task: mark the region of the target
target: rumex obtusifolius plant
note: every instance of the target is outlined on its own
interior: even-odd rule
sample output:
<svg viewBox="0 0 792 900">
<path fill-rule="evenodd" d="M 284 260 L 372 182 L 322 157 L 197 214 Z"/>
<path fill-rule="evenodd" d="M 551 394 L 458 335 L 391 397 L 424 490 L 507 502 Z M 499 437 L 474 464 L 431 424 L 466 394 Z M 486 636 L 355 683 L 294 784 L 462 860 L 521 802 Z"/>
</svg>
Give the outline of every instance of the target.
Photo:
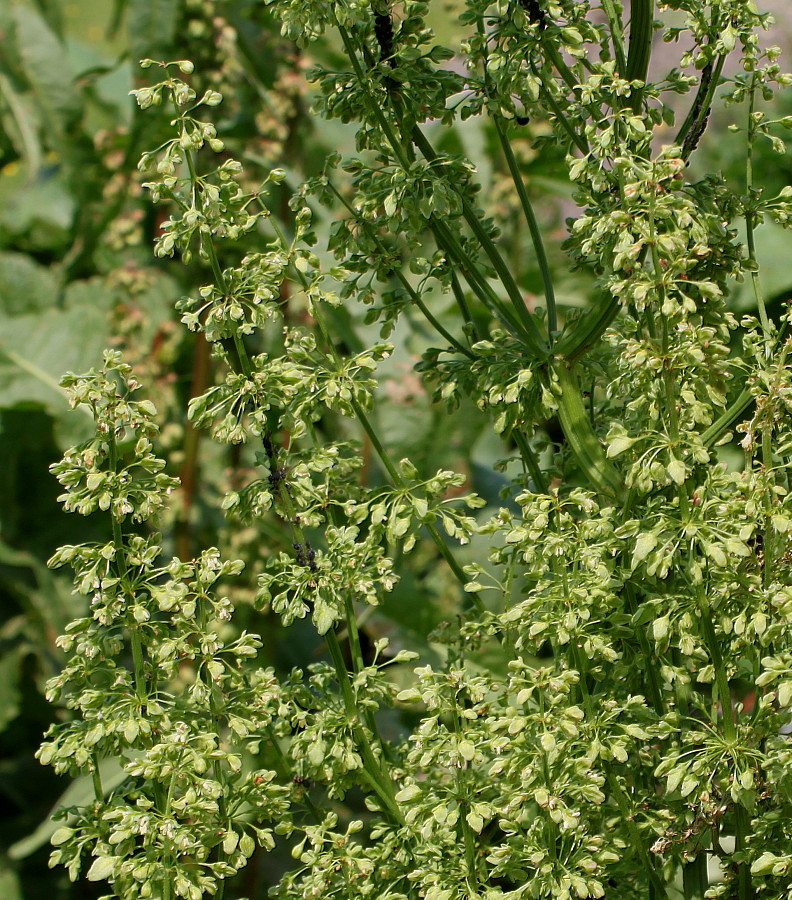
<svg viewBox="0 0 792 900">
<path fill-rule="evenodd" d="M 767 315 L 754 236 L 765 217 L 787 224 L 792 190 L 766 198 L 753 181 L 753 148 L 764 139 L 784 150 L 760 104 L 790 80 L 758 38 L 769 19 L 752 3 L 634 0 L 628 28 L 618 2 L 468 2 L 459 53 L 435 43 L 422 2 L 387 3 L 272 0 L 286 36 L 307 44 L 332 28 L 348 56 L 345 69 L 315 71 L 320 114 L 358 123 L 356 157 L 337 158 L 294 194 L 285 223 L 270 215 L 266 193 L 286 176 L 276 169 L 259 191 L 246 191 L 214 125 L 198 116 L 221 100 L 213 90 L 198 99 L 186 81 L 191 63 L 162 63 L 163 81 L 135 92 L 140 106 L 171 104 L 175 137 L 140 161 L 153 197 L 171 208 L 154 252 L 204 262 L 209 282 L 179 306 L 184 322 L 213 342 L 220 377 L 190 408 L 191 419 L 223 442 L 249 445 L 261 470 L 257 480 L 227 494 L 224 507 L 247 523 L 275 516 L 290 536 L 286 545 L 267 549 L 255 599 L 288 623 L 310 617 L 330 659 L 282 681 L 253 664 L 259 639 L 232 631 L 233 607 L 216 584 L 240 569 L 209 550 L 195 561 L 163 562 L 156 537 L 137 534 L 126 523 L 153 519 L 172 485 L 152 451 L 153 410 L 131 395 L 130 372 L 111 354 L 100 371 L 68 379 L 74 398 L 94 411 L 98 435 L 56 467 L 69 509 L 110 512 L 113 540 L 106 545 L 62 549 L 53 562 L 71 562 L 92 609 L 62 639 L 74 656 L 52 687 L 78 714 L 51 734 L 39 755 L 60 769 L 93 773 L 96 799 L 56 832 L 54 859 L 128 897 L 215 897 L 256 848 L 288 835 L 297 864 L 272 891 L 276 898 L 413 898 L 792 898 L 792 845 L 789 722 L 792 703 L 792 591 L 790 563 L 788 312 L 777 322 Z M 501 508 L 488 508 L 452 470 L 423 475 L 410 460 L 393 460 L 375 422 L 376 376 L 401 318 L 419 312 L 438 335 L 419 369 L 449 414 L 470 398 L 517 462 Z M 387 668 L 416 654 L 363 654 L 358 617 L 394 588 L 402 556 L 428 543 L 458 583 L 459 618 L 432 638 L 441 663 L 421 662 L 400 691 Z M 515 145 L 513 122 L 544 118 L 563 149 L 580 214 L 571 222 L 565 252 L 593 284 L 590 306 L 578 315 L 563 307 Z M 530 236 L 544 295 L 541 309 L 529 310 L 506 230 L 479 208 L 475 166 L 428 136 L 472 117 L 486 118 Z M 694 180 L 688 167 L 718 99 L 739 113 L 746 158 L 746 182 L 735 189 L 713 172 Z M 360 347 L 342 346 L 337 311 L 363 301 L 383 338 Z M 355 421 L 380 463 L 385 483 L 369 486 L 356 442 L 328 438 L 327 416 Z M 688 48 L 661 80 L 647 81 L 654 30 Z M 758 316 L 739 319 L 727 308 L 730 290 L 745 277 L 751 281 Z M 404 739 L 384 739 L 381 711 L 412 709 L 416 725 Z M 461 564 L 456 549 L 475 538 L 489 544 L 488 564 Z M 329 232 L 329 253 L 318 245 L 317 206 L 342 211 Z M 259 235 L 260 251 L 221 264 L 243 235 Z M 282 301 L 284 282 L 306 307 L 306 321 L 296 325 Z M 365 794 L 366 814 L 353 819 L 339 803 L 355 787 Z M 100 762 L 123 766 L 121 786 L 105 790 Z M 693 92 L 681 125 L 665 100 Z M 436 316 L 435 293 L 454 303 L 458 313 Z M 563 438 L 548 441 L 547 420 L 557 418 Z"/>
</svg>

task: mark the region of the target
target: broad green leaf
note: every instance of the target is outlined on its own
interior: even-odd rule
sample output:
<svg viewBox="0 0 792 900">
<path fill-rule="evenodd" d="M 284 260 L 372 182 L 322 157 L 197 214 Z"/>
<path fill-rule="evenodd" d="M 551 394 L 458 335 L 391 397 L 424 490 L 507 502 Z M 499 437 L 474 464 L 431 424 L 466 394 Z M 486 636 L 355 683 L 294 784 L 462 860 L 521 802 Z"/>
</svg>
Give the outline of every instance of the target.
<svg viewBox="0 0 792 900">
<path fill-rule="evenodd" d="M 8 851 L 9 859 L 18 860 L 26 858 L 48 842 L 58 832 L 64 827 L 61 823 L 54 821 L 51 817 L 59 808 L 84 807 L 90 804 L 95 798 L 93 779 L 87 775 L 75 779 L 57 801 L 48 815 L 31 834 L 12 845 Z M 104 759 L 99 764 L 102 783 L 106 796 L 128 777 L 117 759 Z"/>
<path fill-rule="evenodd" d="M 80 95 L 74 84 L 74 78 L 65 49 L 41 15 L 29 6 L 14 4 L 18 53 L 24 73 L 47 125 L 61 135 L 73 126 L 80 114 L 81 104 Z"/>
<path fill-rule="evenodd" d="M 114 298 L 101 278 L 88 282 L 79 282 L 69 287 L 62 307 L 49 309 L 41 313 L 10 316 L 0 314 L 0 404 L 3 408 L 34 407 L 43 409 L 55 417 L 62 444 L 73 443 L 83 437 L 91 418 L 83 406 L 81 415 L 70 411 L 65 393 L 58 383 L 66 371 L 83 371 L 100 363 L 102 351 L 108 342 L 108 311 Z"/>
<path fill-rule="evenodd" d="M 21 169 L 15 172 L 6 170 L 0 180 L 0 228 L 5 234 L 23 241 L 25 246 L 35 251 L 39 250 L 63 252 L 70 240 L 70 229 L 74 218 L 75 202 L 67 186 L 66 176 L 62 170 L 54 171 L 48 169 L 39 172 L 35 180 L 31 181 L 29 172 Z M 28 160 L 28 169 L 35 168 L 34 160 Z"/>
<path fill-rule="evenodd" d="M 27 254 L 5 252 L 0 254 L 0 316 L 15 316 L 47 311 L 56 305 L 58 293 L 58 285 L 50 270 L 38 264 Z"/>
</svg>

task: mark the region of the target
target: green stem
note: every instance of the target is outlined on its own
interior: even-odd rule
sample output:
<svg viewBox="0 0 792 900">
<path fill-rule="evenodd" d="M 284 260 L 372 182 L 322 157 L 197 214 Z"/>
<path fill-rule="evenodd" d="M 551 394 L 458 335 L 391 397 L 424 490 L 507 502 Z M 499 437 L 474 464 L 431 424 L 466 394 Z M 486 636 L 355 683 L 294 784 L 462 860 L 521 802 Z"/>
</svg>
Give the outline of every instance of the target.
<svg viewBox="0 0 792 900">
<path fill-rule="evenodd" d="M 573 636 L 571 643 L 572 662 L 579 675 L 579 685 L 584 708 L 589 723 L 593 724 L 595 717 L 595 712 L 592 698 L 588 687 L 587 678 L 587 662 L 581 647 L 576 642 L 576 638 Z M 568 600 L 566 570 L 562 574 L 565 591 L 565 598 Z"/>
<path fill-rule="evenodd" d="M 579 81 L 566 64 L 562 56 L 554 46 L 546 42 L 543 46 L 543 50 L 551 64 L 555 67 L 563 81 L 572 92 L 579 86 Z"/>
<path fill-rule="evenodd" d="M 683 148 L 683 158 L 689 157 L 698 142 L 698 138 L 704 129 L 710 113 L 716 89 L 719 85 L 723 68 L 726 58 L 726 54 L 719 54 L 710 76 L 702 78 L 696 96 L 685 120 L 675 138 L 674 143 Z"/>
<path fill-rule="evenodd" d="M 475 211 L 466 197 L 460 193 L 464 217 L 482 247 L 488 256 L 508 295 L 517 316 L 516 323 L 528 347 L 538 357 L 546 356 L 546 349 L 539 330 L 525 305 L 522 295 L 505 262 L 481 223 Z M 411 164 L 410 159 L 376 97 L 370 95 L 370 81 L 362 70 L 354 45 L 346 28 L 336 22 L 343 43 L 359 83 L 369 102 L 369 109 L 392 148 L 399 163 L 405 171 L 409 171 Z M 430 163 L 435 164 L 439 158 L 424 135 L 415 126 L 409 137 Z M 438 229 L 442 221 L 433 214 L 428 221 L 433 230 Z M 443 229 L 446 241 L 450 233 L 447 229 Z M 473 267 L 473 261 L 468 258 L 468 268 Z M 500 306 L 500 301 L 496 301 L 496 308 Z"/>
<path fill-rule="evenodd" d="M 648 683 L 649 692 L 655 712 L 661 717 L 665 715 L 665 706 L 662 694 L 660 677 L 655 664 L 656 656 L 650 645 L 643 626 L 639 626 L 635 630 L 641 652 L 643 656 Z M 627 609 L 632 616 L 636 611 L 638 604 L 631 584 L 625 584 L 624 589 Z"/>
<path fill-rule="evenodd" d="M 91 754 L 91 773 L 96 803 L 101 804 L 104 799 L 104 790 L 99 765 L 99 761 L 96 753 L 95 752 Z"/>
<path fill-rule="evenodd" d="M 585 157 L 589 154 L 590 148 L 585 138 L 577 133 L 567 118 L 562 108 L 549 89 L 542 84 L 540 88 L 542 98 L 549 107 L 555 117 L 565 131 L 566 131 L 573 143 Z"/>
<path fill-rule="evenodd" d="M 537 458 L 527 439 L 520 431 L 515 429 L 511 434 L 520 452 L 520 454 L 534 482 L 535 487 L 538 492 L 545 494 L 548 492 L 548 485 L 546 477 L 542 471 Z"/>
<path fill-rule="evenodd" d="M 353 601 L 349 596 L 344 596 L 344 607 L 347 638 L 352 664 L 352 669 L 356 676 L 365 669 L 359 631 Z M 379 737 L 373 711 L 368 708 L 362 711 L 363 720 L 373 735 Z M 384 752 L 385 746 L 380 739 L 380 744 Z"/>
<path fill-rule="evenodd" d="M 385 115 L 377 98 L 371 96 L 370 91 L 371 82 L 361 68 L 354 45 L 346 28 L 336 21 L 336 25 L 360 86 L 365 93 L 369 101 L 369 107 L 380 128 L 390 144 L 404 170 L 408 171 L 410 167 L 410 161 L 405 149 L 399 140 L 391 124 Z"/>
<path fill-rule="evenodd" d="M 550 367 L 557 378 L 553 388 L 558 405 L 559 420 L 565 436 L 581 468 L 593 486 L 609 497 L 619 496 L 624 484 L 619 473 L 607 458 L 601 443 L 594 431 L 585 410 L 578 382 L 574 373 L 564 360 L 555 359 Z"/>
<path fill-rule="evenodd" d="M 390 776 L 384 771 L 371 750 L 371 739 L 365 735 L 360 724 L 361 715 L 357 707 L 349 678 L 335 633 L 331 631 L 325 637 L 335 667 L 347 714 L 354 723 L 351 728 L 363 761 L 365 778 L 382 802 L 384 808 L 398 824 L 404 823 L 394 798 L 395 794 Z M 292 530 L 296 543 L 305 544 L 306 538 L 296 516 L 288 489 L 279 481 L 277 490 L 286 521 Z M 227 286 L 210 236 L 203 236 L 202 242 L 218 285 L 227 294 Z M 252 365 L 240 334 L 236 332 L 233 337 L 241 371 L 248 377 L 252 376 Z M 197 178 L 193 162 L 188 154 L 190 173 L 195 185 Z M 373 736 L 382 743 L 375 728 L 372 716 L 371 723 Z M 276 223 L 274 223 L 280 240 L 286 247 L 286 242 Z"/>
<path fill-rule="evenodd" d="M 748 252 L 748 258 L 752 264 L 750 274 L 755 299 L 766 344 L 765 348 L 766 358 L 771 355 L 770 340 L 772 331 L 766 310 L 766 306 L 760 284 L 758 263 L 756 251 L 755 236 L 756 215 L 753 211 L 747 210 L 745 216 Z M 748 116 L 747 130 L 748 140 L 746 162 L 746 189 L 747 203 L 751 204 L 753 200 L 753 158 L 756 130 L 754 118 L 757 75 L 753 72 L 749 93 Z"/>
<path fill-rule="evenodd" d="M 575 322 L 574 327 L 557 342 L 554 349 L 555 353 L 572 363 L 584 355 L 599 339 L 621 309 L 618 298 L 609 293 L 603 294 L 597 305 L 589 310 Z"/>
<path fill-rule="evenodd" d="M 475 358 L 469 349 L 465 347 L 452 335 L 445 328 L 426 306 L 422 299 L 401 270 L 397 269 L 394 273 L 414 303 L 438 333 L 442 335 L 456 350 L 472 359 Z M 360 216 L 341 194 L 334 185 L 329 184 L 330 189 L 344 206 L 362 227 L 367 230 L 368 234 L 377 244 L 380 249 L 384 251 L 385 249 L 374 228 L 364 219 Z"/>
<path fill-rule="evenodd" d="M 619 808 L 622 821 L 626 824 L 632 841 L 634 851 L 640 859 L 658 898 L 668 898 L 667 890 L 658 873 L 650 856 L 631 812 L 628 797 L 620 784 L 616 775 L 609 771 L 607 775 L 608 784 Z"/>
<path fill-rule="evenodd" d="M 614 52 L 617 63 L 617 71 L 621 77 L 626 77 L 627 65 L 625 51 L 623 24 L 613 1 L 614 0 L 602 0 L 602 7 L 607 17 L 614 49 Z"/>
<path fill-rule="evenodd" d="M 510 309 L 504 305 L 474 261 L 464 250 L 460 242 L 447 225 L 439 220 L 432 220 L 433 231 L 439 247 L 456 263 L 471 288 L 485 307 L 495 316 L 501 319 L 507 329 L 514 333 L 519 332 L 520 326 Z"/>
<path fill-rule="evenodd" d="M 450 276 L 452 291 L 454 295 L 465 323 L 469 327 L 471 335 L 477 340 L 483 340 L 484 336 L 481 332 L 473 317 L 455 271 L 451 268 Z"/>
<path fill-rule="evenodd" d="M 463 767 L 457 767 L 455 771 L 455 777 L 458 797 L 461 808 L 460 823 L 463 839 L 467 872 L 467 885 L 471 897 L 478 897 L 478 879 L 476 867 L 475 846 L 475 837 L 467 819 L 467 813 L 470 809 L 469 795 L 463 780 Z M 453 715 L 455 732 L 458 740 L 462 737 L 462 730 L 459 713 Z"/>
<path fill-rule="evenodd" d="M 133 621 L 128 625 L 133 661 L 133 673 L 136 695 L 142 706 L 146 699 L 146 688 L 144 658 L 139 625 Z M 120 524 L 111 508 L 112 531 L 115 554 L 114 559 L 123 589 L 126 590 L 125 582 L 128 574 L 122 530 Z M 109 449 L 109 466 L 111 471 L 116 472 L 118 462 L 116 442 L 114 436 L 110 438 Z"/>
<path fill-rule="evenodd" d="M 382 762 L 375 757 L 371 748 L 371 743 L 363 731 L 359 719 L 359 714 L 352 687 L 336 634 L 331 629 L 326 636 L 326 641 L 342 692 L 342 696 L 350 727 L 361 755 L 366 779 L 382 802 L 384 808 L 397 824 L 403 825 L 404 821 L 395 798 L 395 793 L 392 780 L 384 770 Z"/>
<path fill-rule="evenodd" d="M 629 48 L 626 69 L 626 78 L 630 81 L 646 82 L 651 51 L 654 13 L 654 0 L 632 0 Z M 633 111 L 637 113 L 640 109 L 643 96 L 643 88 L 633 88 L 630 100 Z"/>
<path fill-rule="evenodd" d="M 729 744 L 736 745 L 738 738 L 735 711 L 732 703 L 727 673 L 713 624 L 711 610 L 700 588 L 698 598 L 700 619 L 704 641 L 712 660 L 715 673 L 715 682 L 721 709 L 721 719 L 724 738 Z M 734 808 L 735 824 L 735 853 L 744 849 L 750 826 L 746 809 L 736 801 Z M 754 895 L 751 880 L 750 870 L 745 861 L 737 865 L 738 900 L 750 900 Z"/>
<path fill-rule="evenodd" d="M 718 419 L 709 426 L 701 435 L 701 440 L 706 447 L 711 447 L 742 415 L 754 399 L 753 395 L 750 390 L 743 390 Z"/>
<path fill-rule="evenodd" d="M 555 294 L 552 277 L 539 226 L 511 145 L 499 116 L 493 115 L 493 119 L 500 144 L 519 198 L 529 230 L 543 281 L 547 314 L 549 341 L 551 348 L 557 329 L 557 315 Z"/>
<path fill-rule="evenodd" d="M 503 285 L 521 324 L 521 331 L 528 347 L 535 355 L 541 358 L 546 356 L 547 348 L 532 315 L 526 307 L 523 296 L 506 263 L 481 222 L 477 214 L 466 197 L 460 193 L 464 217 L 480 245 L 489 258 L 492 265 Z M 424 134 L 416 127 L 412 134 L 413 141 L 429 163 L 435 164 L 439 157 Z"/>
<path fill-rule="evenodd" d="M 708 884 L 706 858 L 706 853 L 700 849 L 695 859 L 688 863 L 683 865 L 682 871 L 683 881 L 683 890 L 685 900 L 703 900 Z"/>
<path fill-rule="evenodd" d="M 724 737 L 728 741 L 734 741 L 737 736 L 735 718 L 731 697 L 728 678 L 721 651 L 713 625 L 711 609 L 701 589 L 698 593 L 699 616 L 702 626 L 702 634 L 713 664 L 715 675 L 715 683 L 718 693 Z"/>
</svg>

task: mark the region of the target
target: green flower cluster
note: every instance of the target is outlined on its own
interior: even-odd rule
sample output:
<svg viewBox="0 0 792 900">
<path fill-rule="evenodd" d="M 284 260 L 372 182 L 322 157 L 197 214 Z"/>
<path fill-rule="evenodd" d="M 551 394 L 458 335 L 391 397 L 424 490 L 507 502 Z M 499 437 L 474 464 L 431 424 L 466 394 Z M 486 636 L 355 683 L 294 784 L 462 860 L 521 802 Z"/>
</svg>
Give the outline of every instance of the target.
<svg viewBox="0 0 792 900">
<path fill-rule="evenodd" d="M 398 18 L 384 1 L 271 0 L 286 36 L 307 44 L 335 28 L 348 64 L 316 72 L 319 109 L 327 116 L 359 123 L 355 158 L 336 156 L 294 196 L 286 223 L 270 215 L 264 190 L 284 180 L 274 169 L 261 191 L 244 192 L 213 126 L 198 119 L 195 99 L 186 62 L 163 64 L 164 81 L 136 92 L 139 105 L 172 104 L 176 137 L 143 158 L 153 197 L 171 206 L 155 252 L 205 262 L 214 280 L 180 305 L 184 322 L 213 343 L 220 378 L 190 404 L 191 419 L 223 442 L 248 445 L 259 473 L 224 499 L 226 511 L 250 525 L 275 521 L 279 535 L 258 559 L 256 601 L 287 625 L 310 618 L 329 659 L 280 679 L 255 667 L 258 638 L 235 630 L 221 584 L 240 570 L 210 549 L 196 561 L 163 563 L 159 540 L 121 527 L 151 520 L 174 485 L 153 453 L 153 409 L 132 397 L 128 370 L 111 354 L 102 370 L 67 383 L 96 416 L 97 436 L 56 466 L 70 510 L 109 512 L 114 540 L 105 546 L 64 547 L 53 562 L 71 562 L 92 610 L 62 638 L 71 660 L 51 688 L 76 714 L 53 732 L 39 755 L 60 770 L 92 773 L 96 801 L 75 811 L 56 835 L 54 860 L 110 884 L 118 898 L 222 896 L 224 880 L 282 833 L 298 865 L 272 891 L 281 900 L 325 897 L 444 900 L 623 898 L 709 898 L 791 900 L 792 832 L 789 727 L 792 702 L 792 570 L 789 551 L 792 372 L 787 362 L 790 315 L 770 316 L 758 276 L 755 231 L 767 216 L 785 225 L 792 210 L 789 190 L 766 200 L 753 182 L 755 142 L 777 138 L 755 104 L 789 81 L 756 36 L 768 19 L 743 0 L 656 3 L 633 1 L 629 29 L 618 1 L 470 0 L 462 16 L 462 55 L 435 44 L 424 3 L 406 0 Z M 486 504 L 459 473 L 392 459 L 375 423 L 378 372 L 394 348 L 381 340 L 359 341 L 349 323 L 353 299 L 369 304 L 367 325 L 380 320 L 385 336 L 419 312 L 440 338 L 417 367 L 441 407 L 477 409 L 504 448 L 503 506 Z M 547 252 L 514 143 L 514 122 L 542 116 L 563 152 L 579 210 L 564 248 L 593 286 L 588 307 L 577 315 L 558 301 Z M 385 639 L 364 653 L 360 619 L 393 590 L 407 555 L 428 552 L 454 584 L 459 614 L 431 636 L 431 657 L 409 673 L 410 651 L 387 657 Z M 532 303 L 500 222 L 481 208 L 476 172 L 455 141 L 429 141 L 430 126 L 457 126 L 473 116 L 486 118 L 530 235 L 543 296 Z M 686 164 L 698 146 L 732 51 L 740 52 L 741 74 L 730 80 L 729 104 L 746 103 L 746 184 L 737 191 L 716 174 L 691 181 Z M 663 80 L 647 81 L 654 27 L 691 45 Z M 751 281 L 758 316 L 739 319 L 727 308 L 729 292 L 742 279 Z M 667 94 L 685 94 L 698 81 L 688 115 L 676 133 Z M 344 220 L 321 230 L 314 205 L 331 206 Z M 235 256 L 236 241 L 256 234 L 260 250 Z M 364 478 L 370 452 L 380 462 L 381 484 Z M 462 554 L 478 543 L 486 562 L 464 563 Z M 112 789 L 102 779 L 110 761 L 122 772 Z M 361 790 L 360 811 L 339 803 Z M 455 310 L 437 317 L 437 294 Z"/>
</svg>

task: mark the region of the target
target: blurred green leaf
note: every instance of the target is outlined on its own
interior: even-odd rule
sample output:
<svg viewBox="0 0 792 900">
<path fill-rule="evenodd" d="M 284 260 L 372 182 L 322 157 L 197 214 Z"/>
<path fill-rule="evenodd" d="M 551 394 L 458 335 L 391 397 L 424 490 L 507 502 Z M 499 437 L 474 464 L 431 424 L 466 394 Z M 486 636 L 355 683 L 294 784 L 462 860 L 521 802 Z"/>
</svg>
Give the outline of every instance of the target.
<svg viewBox="0 0 792 900">
<path fill-rule="evenodd" d="M 130 52 L 134 63 L 143 58 L 161 59 L 172 55 L 172 47 L 175 35 L 179 5 L 177 0 L 128 0 L 127 9 Z"/>
<path fill-rule="evenodd" d="M 29 255 L 18 253 L 0 253 L 0 316 L 15 316 L 42 312 L 55 307 L 58 291 L 57 282 L 49 269 L 39 265 Z"/>
<path fill-rule="evenodd" d="M 88 416 L 79 417 L 68 415 L 69 409 L 65 393 L 58 385 L 63 374 L 69 370 L 81 371 L 99 363 L 102 351 L 108 340 L 108 311 L 114 297 L 102 278 L 73 283 L 67 290 L 62 308 L 53 307 L 36 313 L 13 315 L 0 312 L 0 401 L 4 408 L 27 407 L 41 408 L 56 417 L 62 441 L 68 443 L 81 439 L 88 421 Z"/>
<path fill-rule="evenodd" d="M 19 684 L 20 649 L 18 646 L 3 650 L 0 654 L 0 733 L 4 730 L 11 721 L 18 716 L 21 696 Z"/>
<path fill-rule="evenodd" d="M 52 816 L 59 808 L 80 807 L 89 804 L 94 797 L 94 789 L 92 779 L 87 776 L 82 776 L 74 780 L 58 800 L 46 818 L 33 833 L 18 841 L 9 848 L 8 855 L 11 860 L 22 860 L 47 843 L 58 828 L 62 827 L 62 820 L 53 821 Z M 103 787 L 106 795 L 124 781 L 127 776 L 117 759 L 104 759 L 98 764 Z"/>
<path fill-rule="evenodd" d="M 68 244 L 75 207 L 75 202 L 67 187 L 61 170 L 54 171 L 49 167 L 38 172 L 37 177 L 31 183 L 28 172 L 10 170 L 0 175 L 0 238 L 12 239 L 16 246 L 35 251 L 44 250 L 61 254 Z"/>
<path fill-rule="evenodd" d="M 23 896 L 20 883 L 18 877 L 14 871 L 0 864 L 0 896 L 5 900 L 23 900 Z"/>
<path fill-rule="evenodd" d="M 16 31 L 17 51 L 24 75 L 41 111 L 47 126 L 59 134 L 65 134 L 80 115 L 81 106 L 80 95 L 75 85 L 68 57 L 63 46 L 40 14 L 30 7 L 22 4 L 14 4 L 13 9 Z"/>
</svg>

